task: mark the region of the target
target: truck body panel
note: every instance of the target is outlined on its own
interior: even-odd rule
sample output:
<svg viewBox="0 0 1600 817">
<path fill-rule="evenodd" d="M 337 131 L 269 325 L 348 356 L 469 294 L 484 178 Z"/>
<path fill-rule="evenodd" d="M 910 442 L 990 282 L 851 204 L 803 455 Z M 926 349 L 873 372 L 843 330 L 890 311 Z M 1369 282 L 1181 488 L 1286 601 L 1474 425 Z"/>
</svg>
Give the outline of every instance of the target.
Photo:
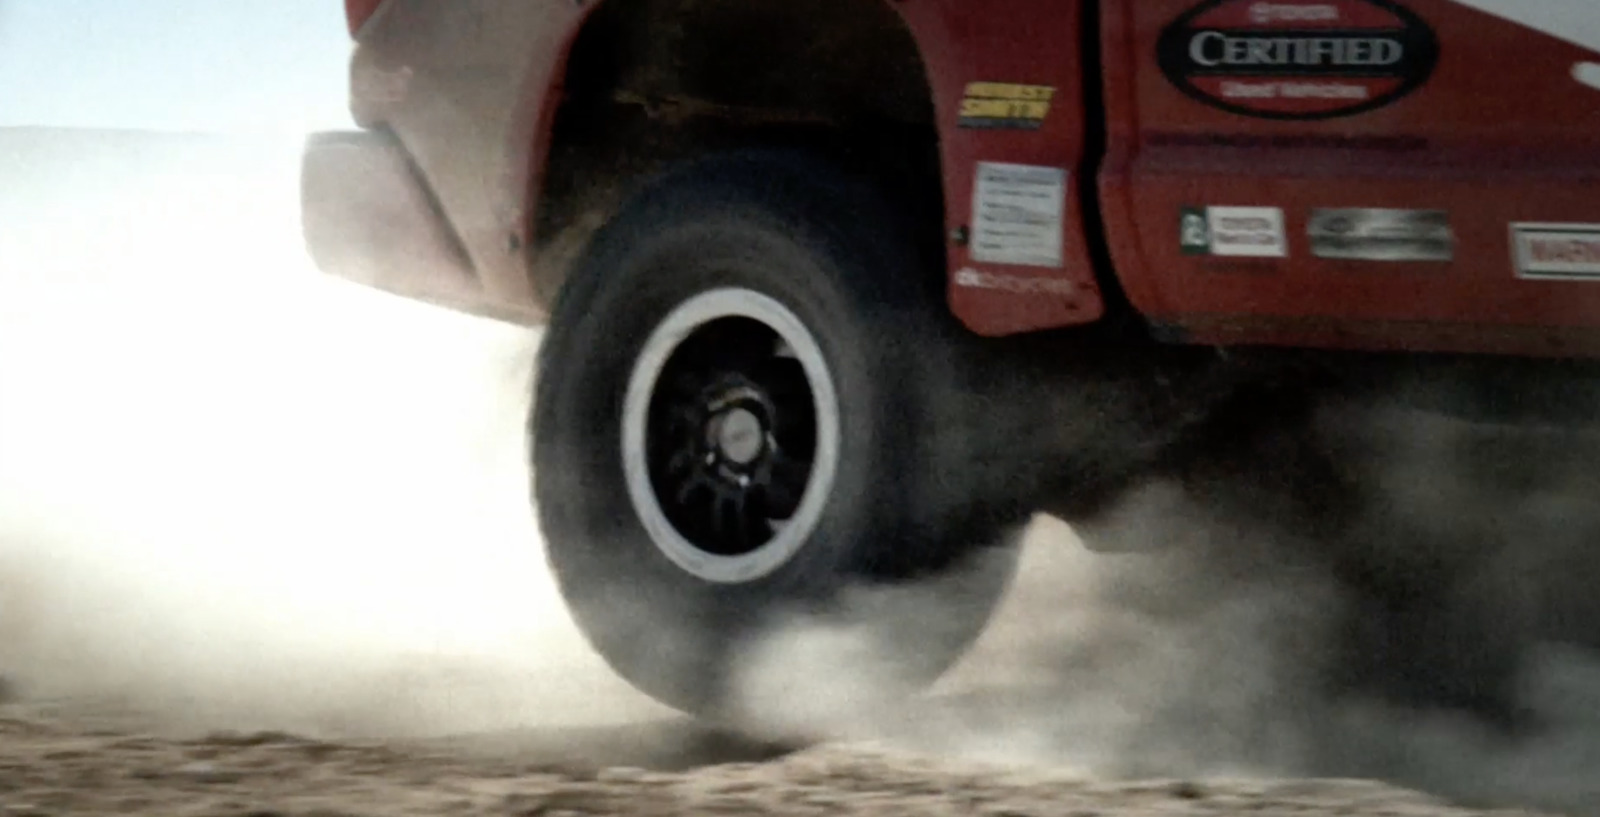
<svg viewBox="0 0 1600 817">
<path fill-rule="evenodd" d="M 551 121 L 561 97 L 560 80 L 565 56 L 588 10 L 575 3 L 537 4 L 507 0 L 459 0 L 447 4 L 424 0 L 387 0 L 362 29 L 352 66 L 352 109 L 359 121 L 391 132 L 406 149 L 437 200 L 440 215 L 450 226 L 470 260 L 485 306 L 520 313 L 531 323 L 541 319 L 547 306 L 533 296 L 525 251 L 533 192 L 537 190 Z"/>
<path fill-rule="evenodd" d="M 1566 276 L 1540 274 L 1549 262 L 1518 263 L 1518 247 L 1547 256 L 1594 249 L 1586 225 L 1600 223 L 1600 91 L 1580 79 L 1596 52 L 1521 22 L 1448 0 L 1331 0 L 1315 3 L 1128 1 L 1111 3 L 1105 53 L 1122 57 L 1107 70 L 1112 149 L 1101 180 L 1116 273 L 1140 313 L 1193 342 L 1316 345 L 1407 350 L 1560 352 L 1593 346 L 1600 310 L 1593 263 L 1556 265 Z M 1392 42 L 1429 52 L 1386 66 L 1204 66 L 1183 52 L 1162 66 L 1163 49 L 1220 47 L 1224 37 L 1353 43 Z M 1206 218 L 1206 207 L 1233 224 L 1210 224 L 1216 239 L 1263 242 L 1259 248 L 1184 241 L 1184 215 Z M 1261 9 L 1324 14 L 1325 22 L 1254 20 Z M 1309 96 L 1364 96 L 1373 104 L 1351 106 Z M 1600 26 L 1600 7 L 1589 14 L 1590 33 Z M 1478 3 L 1515 10 L 1512 3 Z"/>
<path fill-rule="evenodd" d="M 1600 8 L 1578 0 L 1101 0 L 1094 2 L 900 0 L 892 3 L 919 47 L 937 121 L 951 309 L 975 333 L 1002 335 L 1089 323 L 1105 315 L 1114 289 L 1165 340 L 1185 343 L 1299 345 L 1356 349 L 1554 354 L 1600 353 Z M 537 323 L 548 305 L 530 282 L 534 225 L 573 42 L 601 2 L 534 4 L 515 0 L 387 0 L 362 26 L 352 68 L 352 108 L 361 122 L 394 135 L 468 263 L 478 296 L 489 310 Z M 372 4 L 350 2 L 353 23 Z"/>
<path fill-rule="evenodd" d="M 1001 0 L 983 4 L 954 0 L 897 3 L 920 46 L 937 109 L 944 177 L 947 233 L 967 232 L 968 240 L 951 242 L 948 257 L 951 305 L 957 316 L 979 334 L 999 335 L 1092 322 L 1101 317 L 1104 307 L 1089 249 L 1081 196 L 1093 177 L 1084 175 L 1088 159 L 1082 55 L 1077 37 L 1084 14 L 1081 3 L 1042 3 L 1035 0 Z M 987 214 L 978 206 L 977 183 L 982 165 L 1012 165 L 1050 169 L 1062 175 L 1058 192 L 1041 180 L 1039 190 L 1060 195 L 1059 244 L 1026 263 L 993 263 L 976 243 L 982 236 L 979 223 Z"/>
<path fill-rule="evenodd" d="M 524 309 L 535 320 L 547 307 L 528 286 L 528 254 L 555 114 L 561 101 L 566 57 L 582 25 L 601 4 L 549 6 L 502 0 L 467 0 L 446 4 L 417 0 L 389 0 L 363 29 L 353 65 L 353 108 L 359 121 L 391 130 L 410 152 L 470 257 L 486 300 Z M 1092 321 L 1102 313 L 1093 266 L 1087 256 L 1077 189 L 1083 159 L 1082 72 L 1076 48 L 1060 48 L 1055 38 L 1028 37 L 1024 30 L 1076 32 L 1080 6 L 1009 0 L 982 7 L 957 0 L 897 5 L 921 44 L 940 126 L 949 230 L 962 230 L 972 222 L 972 193 L 978 161 L 1049 166 L 1073 171 L 1063 197 L 1063 257 L 1048 266 L 996 267 L 971 259 L 961 246 L 950 255 L 952 306 L 976 331 L 1004 334 Z M 1049 114 L 1038 121 L 996 127 L 962 126 L 961 108 L 968 84 L 981 84 L 987 75 L 996 84 L 1047 89 Z M 957 286 L 974 275 L 991 286 Z"/>
</svg>

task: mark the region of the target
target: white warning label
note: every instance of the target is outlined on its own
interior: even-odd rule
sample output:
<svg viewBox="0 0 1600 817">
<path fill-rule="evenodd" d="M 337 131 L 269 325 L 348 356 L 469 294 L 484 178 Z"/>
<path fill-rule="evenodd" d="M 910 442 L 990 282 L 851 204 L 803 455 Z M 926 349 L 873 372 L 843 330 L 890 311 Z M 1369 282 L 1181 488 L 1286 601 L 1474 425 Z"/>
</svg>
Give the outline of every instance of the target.
<svg viewBox="0 0 1600 817">
<path fill-rule="evenodd" d="M 974 193 L 970 253 L 972 260 L 979 263 L 1060 268 L 1064 265 L 1063 239 L 1066 189 L 1068 174 L 1065 169 L 1053 167 L 979 162 Z"/>
</svg>

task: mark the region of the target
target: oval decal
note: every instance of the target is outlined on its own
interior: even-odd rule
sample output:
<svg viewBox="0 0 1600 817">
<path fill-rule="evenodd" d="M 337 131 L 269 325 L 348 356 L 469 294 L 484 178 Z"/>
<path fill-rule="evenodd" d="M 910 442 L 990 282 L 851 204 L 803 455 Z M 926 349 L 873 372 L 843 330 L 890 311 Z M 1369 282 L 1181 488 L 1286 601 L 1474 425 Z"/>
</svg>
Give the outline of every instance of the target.
<svg viewBox="0 0 1600 817">
<path fill-rule="evenodd" d="M 1392 0 L 1208 0 L 1167 25 L 1158 42 L 1158 64 L 1168 80 L 1190 97 L 1217 108 L 1249 117 L 1285 120 L 1317 120 L 1351 116 L 1384 107 L 1410 94 L 1429 80 L 1438 64 L 1440 46 L 1436 34 L 1422 18 Z"/>
</svg>

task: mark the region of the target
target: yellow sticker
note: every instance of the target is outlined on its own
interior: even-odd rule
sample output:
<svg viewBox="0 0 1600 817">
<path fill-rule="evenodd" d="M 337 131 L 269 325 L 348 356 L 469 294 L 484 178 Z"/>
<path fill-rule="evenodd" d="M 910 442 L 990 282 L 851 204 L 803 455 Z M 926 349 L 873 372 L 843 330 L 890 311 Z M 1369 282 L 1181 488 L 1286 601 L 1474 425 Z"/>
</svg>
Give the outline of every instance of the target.
<svg viewBox="0 0 1600 817">
<path fill-rule="evenodd" d="M 1025 129 L 1032 130 L 1040 128 L 1048 116 L 1057 89 L 1050 86 L 989 82 L 974 82 L 967 85 L 960 109 L 960 126 L 964 128 L 1008 129 Z"/>
</svg>

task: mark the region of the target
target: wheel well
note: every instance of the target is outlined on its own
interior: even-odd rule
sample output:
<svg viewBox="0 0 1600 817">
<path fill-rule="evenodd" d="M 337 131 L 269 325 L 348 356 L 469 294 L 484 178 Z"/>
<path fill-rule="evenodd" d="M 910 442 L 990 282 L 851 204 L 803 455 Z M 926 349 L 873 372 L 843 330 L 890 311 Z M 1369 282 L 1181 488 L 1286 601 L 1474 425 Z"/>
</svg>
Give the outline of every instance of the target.
<svg viewBox="0 0 1600 817">
<path fill-rule="evenodd" d="M 937 127 L 931 90 L 915 37 L 885 0 L 610 0 L 595 11 L 577 37 L 568 60 L 562 100 L 555 118 L 533 233 L 538 252 L 533 281 L 542 299 L 552 298 L 572 257 L 638 183 L 666 164 L 714 151 L 756 146 L 801 146 L 826 153 L 853 169 L 873 174 L 904 202 L 931 249 L 942 252 L 942 190 Z"/>
</svg>

